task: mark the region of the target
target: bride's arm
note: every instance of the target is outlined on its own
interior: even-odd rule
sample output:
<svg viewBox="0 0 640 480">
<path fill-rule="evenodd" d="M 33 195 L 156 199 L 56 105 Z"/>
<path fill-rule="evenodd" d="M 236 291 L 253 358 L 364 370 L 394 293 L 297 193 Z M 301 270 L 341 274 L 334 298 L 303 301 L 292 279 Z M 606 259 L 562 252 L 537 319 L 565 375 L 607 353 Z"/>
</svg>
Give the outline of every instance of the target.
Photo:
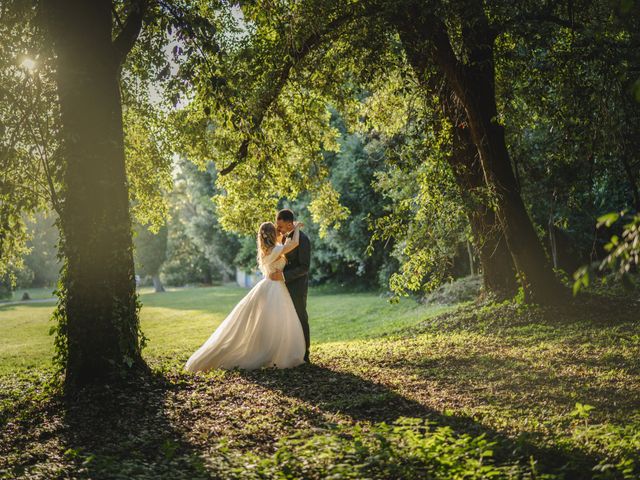
<svg viewBox="0 0 640 480">
<path fill-rule="evenodd" d="M 298 222 L 295 226 L 294 231 L 294 235 L 290 238 L 285 241 L 284 247 L 281 253 L 283 255 L 291 251 L 296 248 L 299 244 L 300 230 L 302 224 Z"/>
</svg>

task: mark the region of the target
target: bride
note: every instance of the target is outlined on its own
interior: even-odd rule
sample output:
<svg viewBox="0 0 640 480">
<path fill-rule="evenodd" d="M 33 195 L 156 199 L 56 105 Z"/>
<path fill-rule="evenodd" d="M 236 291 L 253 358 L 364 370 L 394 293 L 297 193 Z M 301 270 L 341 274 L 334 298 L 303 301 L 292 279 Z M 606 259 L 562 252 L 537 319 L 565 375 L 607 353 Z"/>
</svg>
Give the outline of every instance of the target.
<svg viewBox="0 0 640 480">
<path fill-rule="evenodd" d="M 294 234 L 282 244 L 274 223 L 266 222 L 261 224 L 257 237 L 258 251 L 258 264 L 264 276 L 236 306 L 202 346 L 192 354 L 185 366 L 186 370 L 193 372 L 204 371 L 215 368 L 230 369 L 234 368 L 253 369 L 264 367 L 288 368 L 302 364 L 305 351 L 305 341 L 302 328 L 289 293 L 283 281 L 275 281 L 268 279 L 271 273 L 282 270 L 287 262 L 284 255 L 298 246 L 301 223 L 296 223 Z"/>
</svg>

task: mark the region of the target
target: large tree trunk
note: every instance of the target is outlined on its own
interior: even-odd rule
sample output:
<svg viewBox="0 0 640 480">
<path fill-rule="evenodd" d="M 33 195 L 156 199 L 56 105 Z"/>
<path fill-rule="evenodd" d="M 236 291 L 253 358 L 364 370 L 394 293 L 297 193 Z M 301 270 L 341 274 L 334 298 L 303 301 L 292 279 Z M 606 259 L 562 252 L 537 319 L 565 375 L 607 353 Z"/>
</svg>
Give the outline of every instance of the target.
<svg viewBox="0 0 640 480">
<path fill-rule="evenodd" d="M 119 73 L 122 56 L 112 41 L 111 2 L 106 0 L 65 0 L 49 7 L 52 39 L 57 56 L 57 85 L 60 105 L 66 169 L 64 179 L 64 202 L 61 221 L 65 265 L 62 277 L 62 294 L 59 300 L 59 315 L 64 325 L 60 333 L 66 336 L 66 372 L 68 384 L 82 384 L 94 381 L 103 381 L 120 375 L 130 367 L 143 365 L 139 332 L 138 305 L 135 286 L 132 239 L 125 166 Z"/>
<path fill-rule="evenodd" d="M 409 60 L 423 87 L 427 89 L 429 94 L 437 92 L 442 111 L 453 126 L 452 151 L 448 159 L 462 198 L 472 231 L 475 246 L 479 254 L 482 270 L 484 291 L 501 299 L 513 297 L 518 288 L 513 263 L 502 228 L 486 197 L 486 184 L 477 149 L 472 140 L 464 111 L 457 103 L 453 93 L 441 74 L 428 75 L 428 54 L 425 48 L 425 37 L 423 31 L 415 29 L 415 23 L 410 21 L 401 23 L 400 36 Z"/>
<path fill-rule="evenodd" d="M 488 183 L 495 189 L 498 217 L 503 229 L 508 247 L 521 280 L 526 300 L 538 303 L 554 303 L 563 297 L 564 290 L 557 279 L 534 228 L 519 192 L 506 147 L 503 127 L 497 123 L 497 111 L 491 89 L 482 88 L 480 79 L 467 83 L 475 85 L 478 91 L 470 93 L 465 86 L 465 108 L 468 115 L 471 134 L 480 154 L 485 175 L 490 179 Z"/>
<path fill-rule="evenodd" d="M 461 4 L 462 26 L 462 39 L 469 59 L 464 63 L 459 60 L 453 50 L 445 23 L 433 14 L 423 11 L 420 5 L 409 0 L 405 14 L 401 18 L 400 25 L 406 28 L 407 23 L 417 24 L 424 32 L 426 39 L 424 46 L 432 60 L 444 76 L 465 110 L 473 142 L 477 148 L 486 182 L 494 191 L 497 204 L 497 215 L 502 228 L 525 294 L 526 302 L 553 303 L 565 298 L 566 289 L 560 284 L 553 271 L 522 200 L 512 168 L 506 144 L 504 129 L 498 120 L 494 81 L 495 77 L 493 57 L 493 37 L 480 0 L 471 0 Z"/>
<path fill-rule="evenodd" d="M 467 213 L 474 238 L 474 243 L 479 254 L 483 277 L 483 284 L 485 291 L 493 294 L 500 299 L 510 298 L 516 293 L 518 286 L 516 280 L 512 258 L 502 229 L 493 210 L 488 204 L 485 193 L 486 185 L 477 150 L 471 139 L 468 128 L 463 124 L 454 125 L 453 139 L 453 150 L 450 159 L 451 166 L 462 197 L 467 207 Z"/>
</svg>

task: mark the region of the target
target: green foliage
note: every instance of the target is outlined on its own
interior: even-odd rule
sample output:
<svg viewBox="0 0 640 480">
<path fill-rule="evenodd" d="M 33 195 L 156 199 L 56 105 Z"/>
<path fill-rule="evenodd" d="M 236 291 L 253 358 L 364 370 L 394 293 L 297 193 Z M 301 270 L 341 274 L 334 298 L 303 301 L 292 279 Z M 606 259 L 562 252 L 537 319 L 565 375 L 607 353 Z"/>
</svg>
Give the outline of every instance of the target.
<svg viewBox="0 0 640 480">
<path fill-rule="evenodd" d="M 125 107 L 124 114 L 126 163 L 127 175 L 130 181 L 130 187 L 129 192 L 133 218 L 139 223 L 148 225 L 151 230 L 157 233 L 164 224 L 168 215 L 167 192 L 173 188 L 173 180 L 171 174 L 171 159 L 167 147 L 163 146 L 161 137 L 163 133 L 158 125 L 150 125 L 154 111 L 150 108 L 146 108 L 140 111 L 135 107 Z"/>
<path fill-rule="evenodd" d="M 6 274 L 4 277 L 0 277 L 0 300 L 12 299 L 13 291 L 13 286 L 10 278 Z"/>
<path fill-rule="evenodd" d="M 429 294 L 424 299 L 425 304 L 446 304 L 451 305 L 475 300 L 480 296 L 482 285 L 482 278 L 479 276 L 467 276 L 445 283 Z"/>
<path fill-rule="evenodd" d="M 64 279 L 67 268 L 64 263 L 58 281 L 58 285 L 54 293 L 57 298 L 56 306 L 51 315 L 50 320 L 52 324 L 48 331 L 48 335 L 53 336 L 53 341 L 54 349 L 52 358 L 54 367 L 59 374 L 63 373 L 66 366 L 68 351 L 68 321 L 66 311 L 66 304 L 67 294 Z"/>
<path fill-rule="evenodd" d="M 590 415 L 589 412 L 595 408 L 593 406 L 584 404 L 577 402 L 575 406 L 575 409 L 571 412 L 571 416 L 581 419 L 588 419 Z"/>
<path fill-rule="evenodd" d="M 526 475 L 528 469 L 517 464 L 497 465 L 493 459 L 495 443 L 487 440 L 484 435 L 474 436 L 468 434 L 456 435 L 451 427 L 435 426 L 418 418 L 399 418 L 392 426 L 385 423 L 374 424 L 369 428 L 337 426 L 332 430 L 311 436 L 300 434 L 279 440 L 276 452 L 270 457 L 247 456 L 242 459 L 244 466 L 248 463 L 256 466 L 252 469 L 232 478 L 324 479 L 329 478 L 351 479 L 370 478 L 389 479 L 393 478 L 414 479 L 428 478 L 439 479 L 466 478 L 471 479 L 517 477 Z"/>
<path fill-rule="evenodd" d="M 600 269 L 608 268 L 614 271 L 617 275 L 621 276 L 626 274 L 635 266 L 639 265 L 640 249 L 640 213 L 630 217 L 623 213 L 621 214 L 608 214 L 598 219 L 598 227 L 604 226 L 609 227 L 619 220 L 624 221 L 621 238 L 614 234 L 604 248 L 609 253 L 601 263 Z"/>
<path fill-rule="evenodd" d="M 343 118 L 335 112 L 331 124 L 341 132 L 339 152 L 324 152 L 325 161 L 330 171 L 329 179 L 334 189 L 340 196 L 340 202 L 350 213 L 341 223 L 340 228 L 327 231 L 322 237 L 322 225 L 313 221 L 308 212 L 310 194 L 305 195 L 290 205 L 305 224 L 305 232 L 310 236 L 313 247 L 311 279 L 315 284 L 328 282 L 343 285 L 349 284 L 355 288 L 388 288 L 388 276 L 383 274 L 379 279 L 380 269 L 390 265 L 395 268 L 395 260 L 391 255 L 391 242 L 374 242 L 374 248 L 370 250 L 370 223 L 387 213 L 383 195 L 375 189 L 376 173 L 384 167 L 385 155 L 385 144 L 374 135 L 360 132 L 348 132 Z"/>
<path fill-rule="evenodd" d="M 640 146 L 636 132 L 640 126 L 640 112 L 631 100 L 631 86 L 636 78 L 633 65 L 638 65 L 637 33 L 638 21 L 637 8 L 624 12 L 615 9 L 613 2 L 587 2 L 580 8 L 571 11 L 569 23 L 536 20 L 536 12 L 519 11 L 510 5 L 506 11 L 497 10 L 496 24 L 500 25 L 502 14 L 506 26 L 496 42 L 497 88 L 510 151 L 523 194 L 534 220 L 548 235 L 551 228 L 558 229 L 564 240 L 558 253 L 559 267 L 571 273 L 582 264 L 601 260 L 605 255 L 602 241 L 594 227 L 597 217 L 609 211 L 621 210 L 639 202 L 632 190 L 637 189 L 640 172 L 636 158 Z M 549 4 L 547 15 L 565 18 L 560 5 Z"/>
<path fill-rule="evenodd" d="M 163 263 L 166 259 L 167 245 L 167 227 L 161 227 L 157 233 L 153 233 L 145 226 L 138 225 L 136 229 L 136 234 L 134 238 L 135 249 L 136 271 L 141 275 L 149 275 L 154 276 L 158 275 Z"/>
<path fill-rule="evenodd" d="M 209 263 L 204 255 L 193 242 L 189 236 L 185 233 L 183 225 L 177 221 L 174 224 L 173 220 L 168 226 L 167 258 L 162 267 L 162 278 L 164 283 L 175 286 L 182 286 L 190 284 L 212 283 L 212 274 Z"/>
<path fill-rule="evenodd" d="M 15 0 L 3 3 L 0 9 L 0 103 L 0 277 L 9 274 L 11 281 L 15 283 L 15 274 L 23 268 L 23 260 L 28 251 L 27 243 L 29 236 L 25 220 L 36 211 L 54 209 L 59 205 L 57 195 L 63 165 L 60 152 L 58 120 L 58 109 L 55 101 L 56 95 L 52 77 L 53 67 L 50 56 L 50 49 L 41 31 L 34 28 L 36 7 L 33 3 Z"/>
<path fill-rule="evenodd" d="M 221 224 L 218 209 L 212 198 L 218 193 L 215 185 L 216 171 L 212 163 L 199 167 L 185 159 L 177 161 L 175 172 L 175 186 L 170 198 L 172 220 L 169 226 L 169 261 L 177 261 L 184 267 L 192 266 L 204 271 L 209 283 L 213 280 L 230 279 L 235 273 L 234 262 L 240 247 L 239 236 L 224 230 Z M 174 258 L 178 251 L 190 255 L 192 259 L 183 261 Z M 192 280 L 175 283 L 180 272 L 176 270 L 169 283 L 176 284 L 190 283 Z M 185 272 L 185 279 L 189 277 Z"/>
<path fill-rule="evenodd" d="M 217 176 L 218 191 L 215 196 L 220 222 L 224 229 L 252 236 L 262 221 L 272 217 L 280 199 L 286 198 L 293 201 L 306 191 L 312 196 L 308 207 L 323 231 L 343 221 L 347 212 L 339 203 L 339 196 L 327 179 L 329 172 L 323 161 L 322 151 L 336 151 L 338 133 L 329 123 L 328 95 L 319 88 L 308 88 L 306 73 L 302 70 L 307 61 L 305 43 L 316 45 L 326 26 L 317 24 L 318 17 L 330 23 L 335 15 L 318 16 L 325 6 L 306 2 L 294 5 L 244 5 L 243 15 L 210 14 L 209 18 L 221 29 L 218 37 L 205 41 L 210 47 L 215 43 L 215 49 L 198 49 L 200 38 L 186 40 L 186 51 L 180 47 L 177 54 L 185 72 L 206 70 L 210 74 L 197 77 L 189 74 L 187 82 L 175 82 L 169 95 L 189 96 L 190 100 L 175 117 L 178 133 L 174 149 L 202 167 L 212 158 L 219 171 L 236 164 L 230 174 Z M 304 52 L 299 59 L 295 50 L 296 42 Z M 263 15 L 261 8 L 269 8 L 269 15 Z M 289 34 L 296 36 L 292 43 Z"/>
<path fill-rule="evenodd" d="M 59 233 L 55 223 L 55 219 L 53 213 L 42 213 L 38 212 L 31 219 L 27 219 L 25 223 L 30 239 L 26 244 L 29 251 L 24 258 L 24 267 L 17 274 L 17 285 L 22 288 L 33 287 L 52 287 L 56 285 L 60 269 L 60 263 L 57 256 L 57 244 Z"/>
<path fill-rule="evenodd" d="M 606 453 L 593 469 L 595 479 L 601 479 L 614 478 L 618 477 L 630 480 L 637 477 L 640 461 L 637 457 L 637 453 L 640 449 L 640 419 L 636 413 L 631 416 L 625 425 L 597 424 L 585 421 L 576 425 L 573 437 L 577 444 L 589 451 L 605 451 Z"/>
<path fill-rule="evenodd" d="M 622 232 L 620 236 L 614 234 L 610 238 L 609 242 L 604 245 L 604 249 L 608 253 L 596 269 L 589 266 L 581 266 L 574 274 L 574 283 L 573 287 L 574 295 L 584 288 L 589 287 L 593 277 L 600 273 L 613 272 L 613 280 L 621 280 L 626 287 L 633 284 L 629 274 L 638 266 L 640 254 L 640 214 L 630 215 L 623 211 L 619 213 L 613 211 L 598 218 L 597 227 L 610 229 L 617 226 L 621 226 Z"/>
<path fill-rule="evenodd" d="M 235 265 L 247 271 L 255 271 L 257 268 L 257 241 L 253 237 L 247 236 L 240 240 L 240 247 L 234 260 L 234 265 Z"/>
<path fill-rule="evenodd" d="M 450 154 L 450 140 L 448 127 L 429 117 L 429 112 L 424 110 L 413 113 L 422 116 L 412 125 L 405 126 L 412 134 L 406 136 L 403 144 L 396 146 L 397 162 L 378 174 L 376 188 L 383 193 L 390 213 L 372 224 L 372 239 L 377 240 L 395 239 L 394 254 L 400 262 L 400 270 L 390 277 L 390 287 L 396 295 L 406 295 L 410 292 L 427 293 L 435 288 L 447 277 L 459 244 L 465 240 L 467 233 L 467 222 L 459 195 L 459 191 L 446 161 L 446 155 Z"/>
</svg>

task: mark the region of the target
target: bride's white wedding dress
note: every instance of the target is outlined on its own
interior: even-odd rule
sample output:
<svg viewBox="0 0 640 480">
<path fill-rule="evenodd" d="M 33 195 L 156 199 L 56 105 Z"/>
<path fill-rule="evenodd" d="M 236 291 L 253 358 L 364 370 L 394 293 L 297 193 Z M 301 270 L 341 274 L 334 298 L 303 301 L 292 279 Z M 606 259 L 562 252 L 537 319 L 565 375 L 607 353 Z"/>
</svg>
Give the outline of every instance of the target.
<svg viewBox="0 0 640 480">
<path fill-rule="evenodd" d="M 270 253 L 262 260 L 262 268 L 265 278 L 258 282 L 236 306 L 210 337 L 187 361 L 185 368 L 190 371 L 203 371 L 216 368 L 229 369 L 235 368 L 252 369 L 263 367 L 289 368 L 302 364 L 305 351 L 305 342 L 302 328 L 289 293 L 283 281 L 274 281 L 269 279 L 269 273 L 285 268 L 286 260 L 281 254 L 285 245 L 276 245 Z"/>
</svg>

